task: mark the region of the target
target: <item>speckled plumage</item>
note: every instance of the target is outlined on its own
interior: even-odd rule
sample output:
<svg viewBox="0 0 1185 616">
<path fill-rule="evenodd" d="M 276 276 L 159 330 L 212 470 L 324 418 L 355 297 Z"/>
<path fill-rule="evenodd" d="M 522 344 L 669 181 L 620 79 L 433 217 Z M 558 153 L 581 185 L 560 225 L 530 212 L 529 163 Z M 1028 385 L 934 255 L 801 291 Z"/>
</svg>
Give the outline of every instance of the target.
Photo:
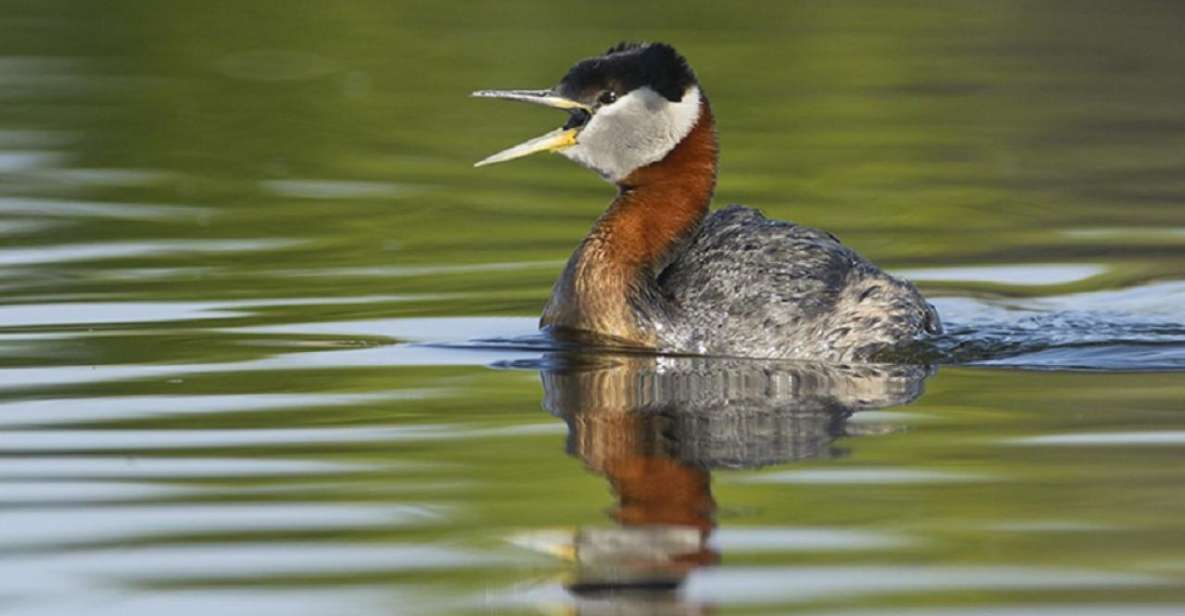
<svg viewBox="0 0 1185 616">
<path fill-rule="evenodd" d="M 651 316 L 661 349 L 699 354 L 846 361 L 870 359 L 876 352 L 941 331 L 937 314 L 912 284 L 887 275 L 827 232 L 786 222 L 769 220 L 756 210 L 734 205 L 710 214 L 686 249 L 656 278 L 657 291 L 666 299 L 664 311 Z"/>
</svg>

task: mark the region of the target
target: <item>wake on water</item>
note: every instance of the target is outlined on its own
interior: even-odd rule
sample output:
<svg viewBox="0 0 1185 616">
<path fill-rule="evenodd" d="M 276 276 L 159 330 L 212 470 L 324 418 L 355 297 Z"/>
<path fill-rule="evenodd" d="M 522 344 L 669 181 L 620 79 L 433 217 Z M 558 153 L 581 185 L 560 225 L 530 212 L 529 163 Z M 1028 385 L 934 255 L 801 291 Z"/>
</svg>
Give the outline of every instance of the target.
<svg viewBox="0 0 1185 616">
<path fill-rule="evenodd" d="M 979 365 L 1041 370 L 1165 371 L 1185 370 L 1185 281 L 1171 281 L 1124 289 L 1081 293 L 1035 298 L 1011 299 L 963 297 L 941 297 L 933 300 L 945 323 L 945 333 L 914 348 L 884 358 L 885 362 L 951 365 Z M 578 350 L 544 335 L 534 334 L 507 338 L 483 339 L 461 344 L 450 344 L 450 348 L 508 349 L 547 352 Z M 533 362 L 514 361 L 514 367 L 529 368 L 546 361 Z"/>
<path fill-rule="evenodd" d="M 1173 281 L 1132 288 L 1018 300 L 996 300 L 965 298 L 941 298 L 935 302 L 947 322 L 947 331 L 933 342 L 934 359 L 941 364 L 976 364 L 1034 369 L 1081 369 L 1114 371 L 1185 370 L 1185 281 Z"/>
</svg>

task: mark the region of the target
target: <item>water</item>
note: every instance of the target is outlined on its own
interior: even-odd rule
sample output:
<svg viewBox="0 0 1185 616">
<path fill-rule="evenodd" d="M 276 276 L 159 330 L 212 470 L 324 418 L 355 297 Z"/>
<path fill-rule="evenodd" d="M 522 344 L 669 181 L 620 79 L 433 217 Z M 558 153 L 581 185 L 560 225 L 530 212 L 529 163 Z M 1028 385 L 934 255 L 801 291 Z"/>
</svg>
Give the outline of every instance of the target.
<svg viewBox="0 0 1185 616">
<path fill-rule="evenodd" d="M 734 8 L 699 2 L 662 6 L 506 2 L 455 9 L 434 3 L 165 2 L 0 1 L 0 612 L 15 614 L 464 614 L 493 613 L 676 614 L 1178 614 L 1185 603 L 1185 208 L 1184 12 L 1174 3 L 822 3 Z M 723 152 L 719 197 L 832 231 L 882 265 L 920 281 L 951 329 L 921 357 L 935 365 L 852 367 L 654 357 L 562 349 L 535 335 L 535 318 L 559 267 L 611 194 L 597 179 L 554 156 L 474 171 L 472 161 L 553 126 L 549 112 L 466 99 L 474 88 L 548 86 L 571 62 L 626 37 L 672 40 L 696 66 L 718 114 Z"/>
</svg>

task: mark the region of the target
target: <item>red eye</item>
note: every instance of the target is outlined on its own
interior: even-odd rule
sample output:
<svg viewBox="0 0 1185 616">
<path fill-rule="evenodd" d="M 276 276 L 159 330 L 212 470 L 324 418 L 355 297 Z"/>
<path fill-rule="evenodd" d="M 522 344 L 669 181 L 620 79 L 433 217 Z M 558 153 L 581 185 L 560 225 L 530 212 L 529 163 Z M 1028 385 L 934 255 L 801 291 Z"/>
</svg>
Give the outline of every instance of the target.
<svg viewBox="0 0 1185 616">
<path fill-rule="evenodd" d="M 599 104 L 603 105 L 607 105 L 612 103 L 617 100 L 617 94 L 611 90 L 607 90 L 600 93 L 597 100 Z"/>
</svg>

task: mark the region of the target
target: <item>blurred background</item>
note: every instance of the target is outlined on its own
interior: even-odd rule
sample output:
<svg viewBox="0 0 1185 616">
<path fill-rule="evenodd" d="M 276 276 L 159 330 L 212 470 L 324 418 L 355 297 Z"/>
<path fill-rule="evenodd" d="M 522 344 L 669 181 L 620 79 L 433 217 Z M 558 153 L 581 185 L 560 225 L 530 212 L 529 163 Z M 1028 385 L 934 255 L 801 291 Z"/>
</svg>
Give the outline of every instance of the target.
<svg viewBox="0 0 1185 616">
<path fill-rule="evenodd" d="M 1182 12 L 1175 2 L 759 3 L 734 8 L 705 3 L 651 4 L 504 2 L 445 7 L 429 2 L 274 3 L 264 2 L 39 2 L 3 2 L 3 140 L 6 246 L 44 250 L 56 276 L 7 274 L 7 298 L 46 293 L 113 293 L 140 298 L 481 291 L 481 301 L 455 300 L 397 307 L 419 313 L 535 314 L 561 261 L 612 196 L 611 188 L 557 156 L 475 171 L 468 164 L 561 121 L 553 112 L 466 98 L 471 90 L 488 87 L 550 87 L 575 62 L 621 39 L 670 40 L 691 60 L 717 110 L 722 146 L 719 203 L 742 202 L 778 217 L 827 228 L 877 261 L 897 268 L 963 264 L 1076 264 L 1051 282 L 1098 288 L 1184 274 L 1180 255 L 1185 131 Z M 515 268 L 416 274 L 412 266 L 512 264 Z M 62 200 L 105 206 L 89 213 L 61 206 Z M 25 267 L 49 264 L 30 255 Z"/>
<path fill-rule="evenodd" d="M 353 613 L 853 613 L 1177 613 L 1185 570 L 1181 456 L 1185 451 L 1185 388 L 1180 377 L 1185 337 L 1185 5 L 1172 1 L 549 2 L 0 0 L 0 612 L 25 613 Z M 571 419 L 571 404 L 540 409 L 549 382 L 620 410 L 651 406 L 554 377 L 556 360 L 530 345 L 472 345 L 474 339 L 527 337 L 562 263 L 613 195 L 610 185 L 556 156 L 473 170 L 483 156 L 559 125 L 562 114 L 467 97 L 478 88 L 549 88 L 575 62 L 622 40 L 669 41 L 690 60 L 715 108 L 722 150 L 717 203 L 744 203 L 775 217 L 826 228 L 882 266 L 918 280 L 955 326 L 1051 308 L 1115 310 L 1136 321 L 1094 346 L 1115 321 L 1078 317 L 1009 325 L 1010 342 L 1063 325 L 1047 363 L 944 369 L 921 390 L 921 376 L 790 375 L 820 384 L 778 407 L 838 414 L 809 428 L 809 456 L 775 438 L 769 449 L 707 457 L 664 423 L 592 427 Z M 625 524 L 604 514 L 631 486 L 610 443 L 666 442 L 648 455 L 677 465 L 653 476 L 695 487 L 697 532 L 722 526 L 675 577 L 679 590 L 620 601 L 580 583 L 580 557 L 625 540 L 577 530 Z M 874 405 L 852 392 L 890 390 L 880 406 L 914 402 L 907 410 L 867 411 L 858 430 L 834 422 Z M 655 367 L 628 365 L 624 378 L 655 379 Z M 794 437 L 803 426 L 761 427 Z"/>
</svg>

